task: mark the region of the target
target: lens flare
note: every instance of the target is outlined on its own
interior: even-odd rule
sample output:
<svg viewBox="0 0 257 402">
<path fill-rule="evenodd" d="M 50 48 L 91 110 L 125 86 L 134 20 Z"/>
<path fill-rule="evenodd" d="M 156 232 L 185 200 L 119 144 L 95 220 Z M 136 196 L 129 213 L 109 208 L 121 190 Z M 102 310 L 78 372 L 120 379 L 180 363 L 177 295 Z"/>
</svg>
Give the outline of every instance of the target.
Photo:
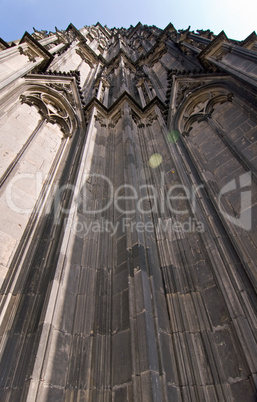
<svg viewBox="0 0 257 402">
<path fill-rule="evenodd" d="M 149 165 L 151 168 L 155 168 L 159 166 L 162 162 L 162 156 L 160 154 L 156 153 L 157 154 L 153 154 L 150 158 L 149 161 Z"/>
<path fill-rule="evenodd" d="M 176 143 L 178 141 L 179 137 L 179 132 L 176 130 L 172 130 L 167 134 L 167 138 L 168 142 L 172 143 Z"/>
</svg>

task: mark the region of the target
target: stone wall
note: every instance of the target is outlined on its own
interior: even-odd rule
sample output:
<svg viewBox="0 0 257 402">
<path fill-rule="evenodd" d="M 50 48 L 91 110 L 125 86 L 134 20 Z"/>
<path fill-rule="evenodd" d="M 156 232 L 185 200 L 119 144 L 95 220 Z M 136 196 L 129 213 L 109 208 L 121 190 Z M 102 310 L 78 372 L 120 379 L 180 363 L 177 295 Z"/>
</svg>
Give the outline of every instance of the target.
<svg viewBox="0 0 257 402">
<path fill-rule="evenodd" d="M 256 123 L 256 33 L 241 42 L 228 39 L 223 31 L 217 37 L 210 31 L 177 31 L 170 23 L 164 30 L 139 24 L 128 29 L 110 29 L 99 24 L 77 30 L 71 23 L 65 31 L 26 33 L 17 45 L 0 41 L 0 89 L 1 176 L 0 181 L 0 266 L 1 270 L 0 329 L 0 399 L 4 401 L 237 401 L 254 401 L 256 394 L 256 245 Z"/>
</svg>

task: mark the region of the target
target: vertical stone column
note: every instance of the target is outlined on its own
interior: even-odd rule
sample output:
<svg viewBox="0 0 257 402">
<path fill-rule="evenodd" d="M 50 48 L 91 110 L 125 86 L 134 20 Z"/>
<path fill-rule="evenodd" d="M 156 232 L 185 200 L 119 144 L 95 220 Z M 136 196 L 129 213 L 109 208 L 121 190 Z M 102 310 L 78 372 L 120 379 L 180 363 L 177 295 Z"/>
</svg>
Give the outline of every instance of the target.
<svg viewBox="0 0 257 402">
<path fill-rule="evenodd" d="M 142 107 L 145 107 L 146 105 L 145 99 L 144 96 L 141 85 L 138 85 L 137 87 L 139 94 Z"/>
<path fill-rule="evenodd" d="M 146 90 L 150 100 L 155 96 L 155 92 L 153 88 L 152 89 L 151 87 L 152 91 L 150 90 L 147 80 L 145 80 L 144 83 Z"/>
<path fill-rule="evenodd" d="M 102 80 L 100 80 L 98 88 L 97 97 L 98 100 L 102 99 L 101 98 L 102 93 L 102 89 L 103 85 Z"/>
<path fill-rule="evenodd" d="M 52 54 L 57 52 L 66 46 L 66 45 L 65 43 L 61 43 L 59 44 L 54 47 L 50 49 L 49 48 L 49 53 L 50 53 Z"/>
<path fill-rule="evenodd" d="M 110 84 L 109 86 L 106 82 L 104 90 L 104 99 L 103 103 L 105 107 L 108 107 L 109 93 Z"/>
<path fill-rule="evenodd" d="M 127 84 L 126 70 L 124 60 L 122 56 L 120 58 L 119 68 L 120 66 L 121 82 L 121 92 L 128 91 Z"/>
<path fill-rule="evenodd" d="M 49 297 L 46 308 L 41 317 L 41 327 L 40 338 L 29 385 L 27 400 L 45 399 L 54 400 L 63 397 L 64 387 L 64 377 L 69 376 L 70 383 L 76 381 L 76 374 L 68 364 L 75 365 L 81 363 L 76 361 L 75 354 L 71 356 L 71 363 L 69 359 L 70 352 L 79 347 L 84 359 L 79 369 L 84 373 L 82 381 L 90 382 L 92 373 L 91 367 L 92 351 L 85 357 L 85 352 L 94 327 L 94 302 L 90 305 L 94 298 L 95 285 L 96 277 L 94 267 L 88 267 L 85 262 L 81 269 L 81 261 L 83 249 L 87 251 L 85 257 L 97 263 L 96 246 L 92 251 L 92 245 L 94 241 L 90 239 L 86 246 L 83 246 L 84 236 L 78 236 L 77 229 L 82 217 L 78 215 L 78 204 L 79 194 L 90 172 L 97 130 L 95 126 L 96 109 L 93 108 L 88 126 L 86 140 L 81 146 L 81 156 L 79 160 L 79 165 L 75 166 L 76 172 L 76 180 L 70 188 L 72 192 L 71 202 L 65 212 L 66 217 L 63 226 L 62 239 L 54 267 L 54 276 L 48 286 Z M 86 400 L 89 399 L 87 387 L 83 385 Z M 82 139 L 82 131 L 78 138 Z M 73 333 L 75 333 L 75 339 L 73 343 Z M 60 209 L 60 215 L 65 214 Z M 64 299 L 70 302 L 63 303 Z M 74 153 L 73 157 L 79 157 Z M 61 369 L 63 374 L 59 375 Z M 88 247 L 90 245 L 90 254 Z M 58 358 L 55 357 L 57 352 Z M 82 334 L 82 341 L 80 335 Z"/>
<path fill-rule="evenodd" d="M 117 251 L 123 254 L 124 263 L 128 270 L 128 288 L 129 310 L 121 313 L 125 315 L 129 314 L 129 332 L 125 331 L 113 336 L 113 349 L 116 353 L 117 363 L 117 370 L 121 369 L 122 361 L 117 353 L 117 348 L 121 348 L 122 344 L 130 341 L 131 349 L 133 400 L 138 401 L 144 400 L 151 401 L 164 401 L 164 391 L 160 375 L 161 369 L 159 364 L 160 358 L 158 331 L 155 320 L 155 300 L 152 279 L 153 262 L 149 254 L 147 235 L 138 229 L 137 225 L 144 225 L 146 217 L 137 207 L 138 198 L 134 198 L 135 192 L 142 197 L 140 184 L 146 184 L 140 174 L 143 164 L 139 141 L 139 137 L 136 132 L 131 114 L 131 107 L 126 101 L 123 106 L 122 131 L 122 140 L 124 167 L 124 182 L 126 186 L 124 193 L 125 199 L 123 204 L 124 212 L 119 221 L 124 228 L 124 219 L 126 224 L 125 231 L 117 241 Z M 115 377 L 117 382 L 120 374 L 116 373 Z M 128 267 L 126 260 L 130 261 Z M 120 263 L 123 260 L 119 257 Z"/>
<path fill-rule="evenodd" d="M 196 153 L 190 138 L 177 141 L 176 146 L 169 144 L 170 149 L 173 155 L 177 154 L 176 159 L 181 161 L 187 168 L 181 167 L 179 172 L 184 182 L 188 187 L 192 185 L 196 188 L 204 184 L 205 191 L 197 191 L 196 195 L 197 199 L 195 217 L 203 223 L 205 228 L 199 249 L 199 255 L 202 254 L 205 260 L 204 269 L 204 275 L 209 277 L 207 290 L 203 285 L 199 288 L 200 302 L 199 306 L 204 306 L 208 314 L 203 321 L 205 329 L 200 328 L 200 332 L 206 331 L 215 364 L 209 362 L 205 351 L 201 365 L 209 363 L 211 367 L 211 372 L 217 393 L 221 392 L 220 399 L 232 398 L 233 387 L 228 386 L 232 378 L 236 378 L 241 387 L 245 382 L 246 372 L 251 379 L 251 373 L 256 372 L 254 353 L 254 328 L 251 316 L 252 302 L 251 297 L 252 287 L 244 270 L 248 271 L 249 277 L 251 277 L 253 265 L 249 264 L 251 252 L 249 246 L 252 242 L 247 232 L 231 224 L 226 220 L 221 212 L 221 205 L 217 201 L 219 193 L 219 187 L 214 174 L 210 180 L 198 153 Z M 201 269 L 201 263 L 194 261 L 195 256 L 191 256 L 192 265 L 188 272 L 192 272 L 193 281 L 200 279 L 200 271 L 196 274 L 196 267 Z M 227 339 L 221 348 L 217 340 L 212 338 L 212 330 L 219 325 L 217 335 L 223 339 Z M 212 137 L 219 135 L 209 121 L 204 127 L 209 127 L 208 136 Z M 219 295 L 219 303 L 215 305 L 209 297 L 211 293 Z M 226 210 L 230 216 L 232 211 L 226 208 L 226 198 L 222 197 L 221 202 L 223 211 Z M 231 354 L 231 358 L 225 362 L 222 356 Z M 194 372 L 201 371 L 200 365 Z M 192 241 L 188 235 L 185 241 Z M 201 132 L 207 133 L 202 127 Z M 253 353 L 248 353 L 250 348 Z M 176 170 L 180 165 L 176 164 Z M 209 120 L 208 115 L 205 120 Z M 249 257 L 246 250 L 248 249 Z"/>
</svg>

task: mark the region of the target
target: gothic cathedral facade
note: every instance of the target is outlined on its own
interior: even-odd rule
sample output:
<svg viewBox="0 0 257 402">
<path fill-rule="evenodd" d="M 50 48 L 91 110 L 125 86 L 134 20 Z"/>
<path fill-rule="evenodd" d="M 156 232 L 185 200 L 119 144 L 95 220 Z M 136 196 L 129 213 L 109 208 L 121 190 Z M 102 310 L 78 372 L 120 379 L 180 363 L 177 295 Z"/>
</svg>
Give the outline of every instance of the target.
<svg viewBox="0 0 257 402">
<path fill-rule="evenodd" d="M 159 402 L 164 401 L 235 401 L 254 402 L 256 395 L 257 379 L 256 315 L 257 255 L 257 37 L 255 31 L 242 41 L 227 38 L 225 32 L 215 35 L 210 31 L 176 30 L 171 23 L 164 29 L 138 24 L 127 29 L 109 28 L 98 23 L 78 30 L 71 23 L 66 30 L 25 32 L 21 40 L 9 43 L 0 38 L 0 252 L 0 400 L 4 402 L 37 401 L 113 401 Z"/>
</svg>

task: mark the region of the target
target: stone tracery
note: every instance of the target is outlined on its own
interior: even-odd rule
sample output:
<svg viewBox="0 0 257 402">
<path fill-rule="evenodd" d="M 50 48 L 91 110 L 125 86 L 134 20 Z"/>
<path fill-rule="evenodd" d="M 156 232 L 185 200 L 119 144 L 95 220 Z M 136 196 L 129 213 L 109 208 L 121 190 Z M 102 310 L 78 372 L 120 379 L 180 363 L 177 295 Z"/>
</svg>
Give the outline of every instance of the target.
<svg viewBox="0 0 257 402">
<path fill-rule="evenodd" d="M 217 36 L 210 31 L 176 30 L 171 23 L 164 30 L 139 23 L 134 27 L 110 29 L 99 24 L 79 30 L 71 24 L 63 31 L 26 33 L 18 46 L 0 40 L 0 79 L 1 93 L 0 126 L 3 130 L 3 146 L 7 146 L 13 131 L 19 140 L 16 153 L 4 173 L 0 197 L 18 170 L 29 174 L 39 168 L 46 174 L 27 222 L 7 209 L 0 219 L 0 242 L 4 248 L 2 294 L 0 309 L 3 338 L 0 344 L 2 374 L 0 381 L 3 400 L 98 400 L 157 401 L 252 400 L 255 391 L 254 378 L 256 371 L 254 310 L 256 306 L 256 224 L 249 230 L 244 228 L 236 184 L 253 194 L 252 212 L 256 214 L 256 113 L 253 107 L 256 101 L 257 71 L 255 50 L 257 37 L 253 33 L 242 43 L 228 39 L 223 31 Z M 41 117 L 38 127 L 31 133 L 19 114 L 25 110 L 32 127 L 38 117 L 34 108 L 26 105 L 35 106 Z M 183 231 L 165 229 L 170 222 L 182 227 Z M 229 182 L 234 191 L 219 194 Z M 203 223 L 204 231 L 198 231 L 197 222 Z M 19 138 L 17 120 L 22 122 Z M 174 192 L 168 204 L 163 203 Z M 13 188 L 20 195 L 19 185 Z M 223 210 L 231 219 L 224 219 Z M 5 223 L 10 215 L 13 222 Z M 249 172 L 247 183 L 243 180 Z M 191 230 L 186 227 L 193 222 Z"/>
</svg>

